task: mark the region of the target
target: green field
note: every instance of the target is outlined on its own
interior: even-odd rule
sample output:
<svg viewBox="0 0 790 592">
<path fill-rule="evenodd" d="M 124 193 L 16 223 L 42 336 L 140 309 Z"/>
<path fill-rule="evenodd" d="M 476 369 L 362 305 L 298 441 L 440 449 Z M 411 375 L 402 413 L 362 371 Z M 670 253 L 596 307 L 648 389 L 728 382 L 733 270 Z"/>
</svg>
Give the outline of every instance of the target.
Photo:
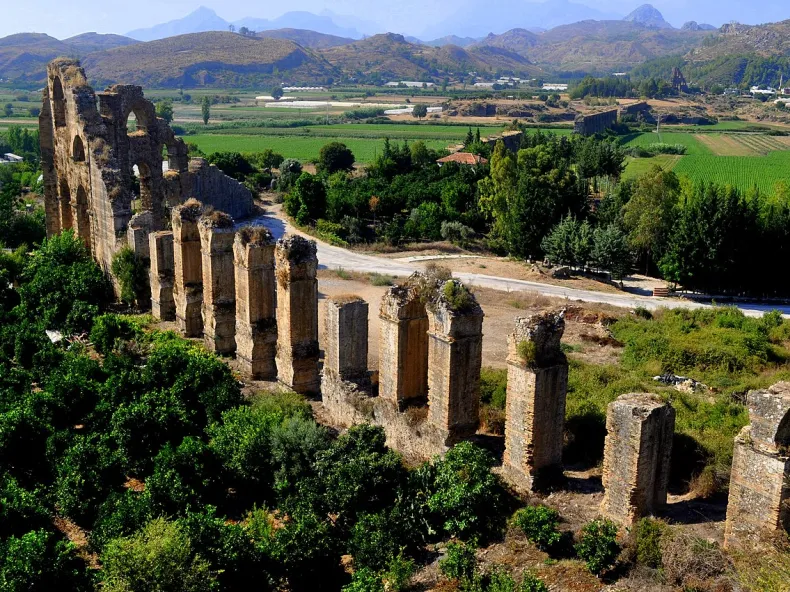
<svg viewBox="0 0 790 592">
<path fill-rule="evenodd" d="M 695 138 L 693 134 L 680 132 L 663 132 L 661 133 L 644 133 L 634 136 L 626 136 L 624 146 L 632 146 L 647 147 L 652 144 L 660 143 L 671 144 L 680 144 L 686 146 L 688 155 L 711 155 L 712 151 Z"/>
<path fill-rule="evenodd" d="M 184 137 L 186 141 L 197 144 L 207 154 L 220 151 L 257 152 L 269 147 L 289 158 L 294 158 L 304 161 L 317 159 L 320 149 L 330 140 L 326 138 L 272 136 L 232 135 L 228 134 L 222 135 L 205 134 Z M 382 150 L 384 141 L 380 138 L 374 139 L 338 137 L 337 139 L 347 145 L 355 155 L 357 162 L 364 163 L 370 163 Z M 434 149 L 441 149 L 447 147 L 448 142 L 444 140 L 424 140 L 427 146 Z"/>
<path fill-rule="evenodd" d="M 695 155 L 682 157 L 673 170 L 679 175 L 685 175 L 695 181 L 714 183 L 731 186 L 747 191 L 755 187 L 759 188 L 761 192 L 769 194 L 773 193 L 778 182 L 783 181 L 790 184 L 790 151 L 776 151 L 764 156 L 741 157 L 737 156 L 711 156 Z"/>
<path fill-rule="evenodd" d="M 665 170 L 672 170 L 676 167 L 678 163 L 683 157 L 675 155 L 660 155 L 650 158 L 627 158 L 625 171 L 623 173 L 623 179 L 629 179 L 636 178 L 648 172 L 656 165 L 660 166 Z"/>
</svg>

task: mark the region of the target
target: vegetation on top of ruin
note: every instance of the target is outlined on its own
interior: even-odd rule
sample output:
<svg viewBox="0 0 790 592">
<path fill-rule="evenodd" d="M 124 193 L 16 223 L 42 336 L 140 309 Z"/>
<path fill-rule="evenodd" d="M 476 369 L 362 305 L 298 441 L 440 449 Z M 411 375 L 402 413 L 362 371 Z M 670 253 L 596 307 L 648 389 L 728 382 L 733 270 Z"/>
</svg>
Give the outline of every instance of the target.
<svg viewBox="0 0 790 592">
<path fill-rule="evenodd" d="M 266 227 L 260 226 L 244 226 L 239 231 L 238 235 L 242 243 L 242 244 L 265 245 L 270 244 L 274 241 L 272 234 Z"/>
</svg>

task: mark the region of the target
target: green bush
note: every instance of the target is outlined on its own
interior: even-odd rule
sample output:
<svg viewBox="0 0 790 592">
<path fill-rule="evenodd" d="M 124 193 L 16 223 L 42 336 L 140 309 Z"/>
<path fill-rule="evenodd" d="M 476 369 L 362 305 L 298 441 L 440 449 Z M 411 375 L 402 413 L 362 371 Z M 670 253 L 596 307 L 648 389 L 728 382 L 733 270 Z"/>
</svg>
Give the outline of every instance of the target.
<svg viewBox="0 0 790 592">
<path fill-rule="evenodd" d="M 381 576 L 370 568 L 364 567 L 354 571 L 351 583 L 342 588 L 342 592 L 385 592 L 385 587 Z"/>
<path fill-rule="evenodd" d="M 476 558 L 474 546 L 459 542 L 450 542 L 447 547 L 445 557 L 439 561 L 439 570 L 446 578 L 462 582 L 472 580 L 476 570 Z"/>
<path fill-rule="evenodd" d="M 579 541 L 575 546 L 576 553 L 580 559 L 584 561 L 589 571 L 598 575 L 614 566 L 620 552 L 621 548 L 617 540 L 618 528 L 615 523 L 607 519 L 597 519 L 588 523 L 582 528 Z"/>
<path fill-rule="evenodd" d="M 110 592 L 148 592 L 152 590 L 179 592 L 208 592 L 215 589 L 216 579 L 207 561 L 194 552 L 191 541 L 180 524 L 160 518 L 152 521 L 141 531 L 129 537 L 116 539 L 106 546 L 101 556 L 102 564 L 103 590 Z"/>
<path fill-rule="evenodd" d="M 462 313 L 470 310 L 474 308 L 476 304 L 476 300 L 468 288 L 458 281 L 452 280 L 445 282 L 442 290 L 442 294 L 450 309 L 455 312 Z"/>
<path fill-rule="evenodd" d="M 95 318 L 93 327 L 90 333 L 90 339 L 97 351 L 103 355 L 107 355 L 115 349 L 120 341 L 129 341 L 141 337 L 143 333 L 143 329 L 141 325 L 135 317 L 112 314 L 104 314 Z"/>
<path fill-rule="evenodd" d="M 507 390 L 507 370 L 483 367 L 481 371 L 480 382 L 480 397 L 481 403 L 489 405 L 497 409 L 503 410 L 505 409 Z"/>
<path fill-rule="evenodd" d="M 529 571 L 525 571 L 523 575 L 521 584 L 518 592 L 548 592 L 549 590 L 548 586 L 539 578 Z"/>
<path fill-rule="evenodd" d="M 150 288 L 148 266 L 142 259 L 138 257 L 130 247 L 124 247 L 113 256 L 111 271 L 121 285 L 121 300 L 128 305 L 134 305 L 143 306 L 150 301 Z"/>
<path fill-rule="evenodd" d="M 557 545 L 561 539 L 561 535 L 558 529 L 559 519 L 559 513 L 555 510 L 543 505 L 536 505 L 519 509 L 514 515 L 512 519 L 513 524 L 522 530 L 527 538 L 540 549 L 545 551 Z"/>
<path fill-rule="evenodd" d="M 661 538 L 665 533 L 667 529 L 667 525 L 661 521 L 648 518 L 643 518 L 637 524 L 634 530 L 635 559 L 639 564 L 656 569 L 662 566 Z"/>
</svg>

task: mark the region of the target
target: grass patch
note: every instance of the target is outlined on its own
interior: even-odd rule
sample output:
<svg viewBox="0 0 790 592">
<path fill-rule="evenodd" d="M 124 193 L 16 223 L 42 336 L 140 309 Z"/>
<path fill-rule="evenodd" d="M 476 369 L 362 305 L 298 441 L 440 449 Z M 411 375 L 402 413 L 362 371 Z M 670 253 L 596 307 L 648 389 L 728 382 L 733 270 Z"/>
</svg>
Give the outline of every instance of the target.
<svg viewBox="0 0 790 592">
<path fill-rule="evenodd" d="M 381 287 L 392 286 L 394 283 L 394 277 L 389 275 L 377 273 L 370 273 L 370 281 L 373 286 Z"/>
</svg>

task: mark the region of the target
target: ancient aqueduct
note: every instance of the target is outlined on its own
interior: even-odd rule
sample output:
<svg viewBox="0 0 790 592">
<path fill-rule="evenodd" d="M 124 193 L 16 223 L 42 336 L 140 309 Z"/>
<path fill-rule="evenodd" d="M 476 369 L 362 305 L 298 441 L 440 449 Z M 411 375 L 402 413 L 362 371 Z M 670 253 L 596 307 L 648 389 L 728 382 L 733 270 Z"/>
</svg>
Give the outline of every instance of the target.
<svg viewBox="0 0 790 592">
<path fill-rule="evenodd" d="M 47 231 L 50 236 L 72 227 L 105 270 L 109 270 L 113 255 L 126 244 L 150 263 L 152 314 L 162 320 L 176 321 L 183 336 L 203 339 L 207 348 L 219 354 L 234 354 L 244 372 L 253 379 L 278 380 L 299 393 L 320 394 L 328 415 L 340 427 L 367 421 L 384 427 L 390 445 L 412 458 L 425 459 L 477 433 L 484 313 L 472 295 L 462 308 L 446 296 L 457 288 L 419 274 L 388 290 L 380 305 L 379 366 L 376 385 L 367 366 L 369 304 L 353 295 L 328 301 L 322 373 L 319 365 L 317 262 L 316 243 L 297 236 L 274 241 L 266 229 L 246 227 L 237 231 L 233 219 L 250 215 L 254 198 L 244 187 L 201 159 L 188 159 L 186 148 L 135 86 L 113 86 L 96 96 L 77 61 L 57 60 L 50 64 L 40 123 Z M 562 311 L 518 319 L 509 340 L 505 446 L 502 474 L 517 490 L 532 491 L 561 473 L 568 362 L 559 345 L 565 325 Z M 747 401 L 751 422 L 736 438 L 725 532 L 726 545 L 757 541 L 763 534 L 790 528 L 790 383 L 780 383 L 766 390 L 750 392 Z M 624 394 L 608 407 L 603 474 L 604 496 L 600 512 L 626 526 L 666 505 L 675 416 L 672 406 L 652 394 Z M 127 132 L 128 118 L 134 113 L 138 130 Z M 168 167 L 163 172 L 162 155 L 166 150 Z"/>
</svg>

